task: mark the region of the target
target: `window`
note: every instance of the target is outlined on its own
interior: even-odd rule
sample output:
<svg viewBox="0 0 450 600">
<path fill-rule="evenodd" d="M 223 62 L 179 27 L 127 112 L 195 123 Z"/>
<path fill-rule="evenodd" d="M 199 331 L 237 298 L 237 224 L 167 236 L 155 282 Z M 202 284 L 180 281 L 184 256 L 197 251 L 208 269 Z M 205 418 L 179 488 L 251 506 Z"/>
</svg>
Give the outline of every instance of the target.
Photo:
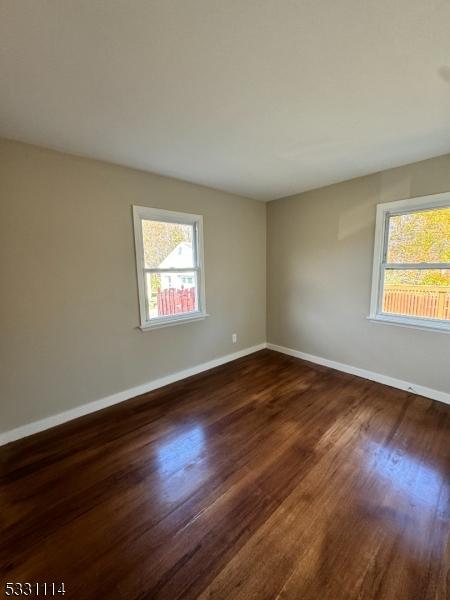
<svg viewBox="0 0 450 600">
<path fill-rule="evenodd" d="M 450 331 L 450 192 L 431 196 L 377 205 L 377 214 L 370 318 L 375 320 Z"/>
<path fill-rule="evenodd" d="M 133 206 L 137 272 L 139 296 L 141 328 L 145 329 L 205 318 L 206 315 L 204 284 L 202 224 L 202 216 L 143 207 Z"/>
</svg>

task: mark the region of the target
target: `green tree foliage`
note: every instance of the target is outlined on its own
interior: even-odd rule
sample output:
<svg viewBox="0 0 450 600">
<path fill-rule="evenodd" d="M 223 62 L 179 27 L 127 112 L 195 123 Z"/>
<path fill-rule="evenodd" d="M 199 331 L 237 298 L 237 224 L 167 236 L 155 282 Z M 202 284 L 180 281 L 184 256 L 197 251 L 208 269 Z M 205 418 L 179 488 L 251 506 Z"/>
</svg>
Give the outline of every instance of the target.
<svg viewBox="0 0 450 600">
<path fill-rule="evenodd" d="M 388 256 L 387 261 L 391 263 L 415 263 L 432 262 L 443 263 L 450 262 L 450 208 L 441 208 L 390 217 Z M 406 270 L 402 271 L 394 270 L 386 272 L 386 283 L 394 284 L 427 285 L 450 286 L 450 270 L 436 270 Z"/>
<path fill-rule="evenodd" d="M 142 222 L 145 264 L 148 268 L 157 268 L 161 263 L 176 247 L 181 241 L 192 242 L 192 227 L 180 224 L 145 220 Z"/>
</svg>

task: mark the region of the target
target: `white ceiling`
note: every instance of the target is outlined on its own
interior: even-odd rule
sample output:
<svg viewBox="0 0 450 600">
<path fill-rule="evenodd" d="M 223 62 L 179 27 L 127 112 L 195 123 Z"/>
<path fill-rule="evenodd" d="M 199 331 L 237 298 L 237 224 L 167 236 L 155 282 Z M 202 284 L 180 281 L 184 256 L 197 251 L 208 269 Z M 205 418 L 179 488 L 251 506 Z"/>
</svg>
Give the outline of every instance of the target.
<svg viewBox="0 0 450 600">
<path fill-rule="evenodd" d="M 450 0 L 0 0 L 0 135 L 168 175 L 264 200 L 271 199 L 450 151 Z"/>
</svg>

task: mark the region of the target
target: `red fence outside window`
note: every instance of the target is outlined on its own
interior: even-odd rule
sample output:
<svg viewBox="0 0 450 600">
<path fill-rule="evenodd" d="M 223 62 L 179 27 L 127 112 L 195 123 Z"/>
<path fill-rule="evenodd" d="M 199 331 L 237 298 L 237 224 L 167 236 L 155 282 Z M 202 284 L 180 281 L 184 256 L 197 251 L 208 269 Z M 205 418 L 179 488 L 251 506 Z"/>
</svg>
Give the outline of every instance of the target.
<svg viewBox="0 0 450 600">
<path fill-rule="evenodd" d="M 195 293 L 195 288 L 181 289 L 170 288 L 163 290 L 158 290 L 157 297 L 158 316 L 171 315 L 181 313 L 191 312 L 196 310 Z"/>
</svg>

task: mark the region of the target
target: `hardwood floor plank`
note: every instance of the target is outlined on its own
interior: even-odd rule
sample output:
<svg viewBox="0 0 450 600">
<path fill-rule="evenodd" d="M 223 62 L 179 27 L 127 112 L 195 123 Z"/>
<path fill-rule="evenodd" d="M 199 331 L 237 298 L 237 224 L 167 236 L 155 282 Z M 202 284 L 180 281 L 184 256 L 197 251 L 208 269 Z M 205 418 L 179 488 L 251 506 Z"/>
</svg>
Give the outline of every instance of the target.
<svg viewBox="0 0 450 600">
<path fill-rule="evenodd" d="M 103 597 L 126 599 L 226 598 L 379 599 L 449 600 L 450 517 L 450 407 L 356 377 L 268 351 L 263 351 L 0 449 L 1 563 L 2 581 L 66 581 L 66 597 L 79 600 Z"/>
</svg>

